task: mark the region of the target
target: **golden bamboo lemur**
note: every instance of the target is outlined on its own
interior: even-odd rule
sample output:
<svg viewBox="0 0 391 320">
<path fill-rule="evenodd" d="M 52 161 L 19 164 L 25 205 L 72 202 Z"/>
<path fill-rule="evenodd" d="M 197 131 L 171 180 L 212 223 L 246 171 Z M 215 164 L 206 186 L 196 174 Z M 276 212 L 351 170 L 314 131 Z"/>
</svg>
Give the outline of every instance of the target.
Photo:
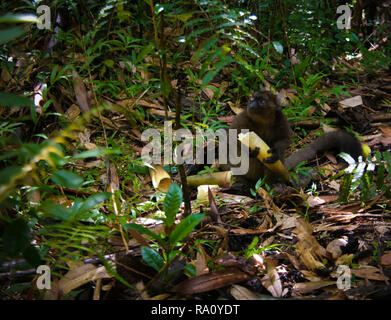
<svg viewBox="0 0 391 320">
<path fill-rule="evenodd" d="M 291 135 L 291 130 L 288 122 L 281 110 L 281 105 L 278 98 L 270 92 L 261 90 L 255 93 L 251 98 L 246 110 L 235 117 L 231 124 L 230 129 L 237 129 L 239 133 L 241 129 L 247 129 L 253 131 L 269 145 L 271 155 L 263 161 L 271 163 L 281 159 L 287 169 L 294 167 L 303 161 L 308 161 L 314 159 L 317 153 L 327 151 L 346 152 L 356 159 L 362 154 L 362 149 L 359 140 L 349 133 L 345 131 L 341 130 L 324 134 L 303 148 L 299 150 L 284 160 L 284 152 L 290 143 Z M 250 151 L 249 155 L 249 170 L 243 177 L 248 181 L 255 183 L 260 178 L 266 175 L 275 181 L 269 171 L 256 157 L 258 152 Z M 239 149 L 240 142 L 238 140 L 238 151 Z"/>
</svg>

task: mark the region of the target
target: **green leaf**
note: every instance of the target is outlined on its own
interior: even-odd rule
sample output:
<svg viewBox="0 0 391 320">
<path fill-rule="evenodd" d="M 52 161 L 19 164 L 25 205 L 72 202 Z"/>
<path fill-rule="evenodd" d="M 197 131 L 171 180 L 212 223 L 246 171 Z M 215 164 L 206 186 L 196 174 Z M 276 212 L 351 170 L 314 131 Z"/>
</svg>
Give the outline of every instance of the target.
<svg viewBox="0 0 391 320">
<path fill-rule="evenodd" d="M 180 187 L 175 183 L 171 183 L 170 187 L 164 200 L 163 207 L 163 209 L 165 213 L 166 218 L 165 218 L 164 222 L 167 227 L 171 227 L 174 224 L 176 215 L 177 214 L 179 209 L 182 202 L 182 191 Z"/>
<path fill-rule="evenodd" d="M 40 255 L 38 249 L 32 245 L 29 245 L 23 253 L 23 256 L 30 265 L 36 268 L 37 267 L 42 263 Z"/>
<path fill-rule="evenodd" d="M 30 107 L 30 111 L 31 117 L 33 121 L 34 124 L 36 124 L 38 120 L 36 109 L 36 106 L 33 104 L 31 104 Z"/>
<path fill-rule="evenodd" d="M 3 292 L 6 294 L 11 295 L 15 293 L 20 293 L 32 287 L 31 283 L 18 283 L 13 285 L 12 285 Z"/>
<path fill-rule="evenodd" d="M 34 106 L 34 105 L 33 101 L 26 97 L 21 96 L 13 94 L 2 92 L 0 92 L 0 106 L 7 107 L 12 107 L 16 106 L 19 107 Z"/>
<path fill-rule="evenodd" d="M 113 68 L 114 64 L 115 64 L 114 61 L 115 60 L 109 59 L 108 59 L 104 61 L 104 63 L 107 67 L 112 68 Z"/>
<path fill-rule="evenodd" d="M 53 219 L 62 220 L 66 221 L 71 219 L 73 215 L 72 216 L 72 212 L 68 209 L 57 203 L 51 202 L 53 201 L 47 200 L 49 201 L 45 201 L 43 205 L 41 206 L 41 210 L 50 214 Z"/>
<path fill-rule="evenodd" d="M 104 266 L 107 272 L 112 275 L 119 281 L 130 288 L 135 289 L 135 287 L 130 284 L 115 271 L 111 265 L 100 252 L 96 252 L 97 256 Z"/>
<path fill-rule="evenodd" d="M 169 82 L 164 81 L 162 82 L 161 83 L 161 91 L 163 95 L 163 96 L 168 97 L 172 89 L 171 83 Z"/>
<path fill-rule="evenodd" d="M 192 57 L 191 62 L 195 63 L 199 58 L 207 52 L 218 40 L 218 39 L 215 34 L 213 36 L 206 40 L 200 48 L 196 50 Z"/>
<path fill-rule="evenodd" d="M 179 241 L 180 241 L 186 237 L 195 227 L 197 225 L 202 221 L 205 215 L 203 214 L 192 214 L 187 217 L 175 227 L 174 231 L 169 235 L 169 243 L 172 245 Z"/>
<path fill-rule="evenodd" d="M 59 65 L 55 65 L 51 72 L 50 79 L 50 83 L 53 85 L 54 84 L 56 79 L 57 71 L 59 69 Z"/>
<path fill-rule="evenodd" d="M 160 235 L 157 234 L 142 226 L 137 224 L 132 223 L 130 224 L 126 224 L 121 226 L 125 229 L 132 229 L 137 231 L 148 236 L 153 239 L 159 242 L 161 242 L 162 239 L 161 239 Z"/>
<path fill-rule="evenodd" d="M 38 18 L 34 15 L 27 14 L 19 15 L 6 14 L 1 17 L 0 18 L 0 23 L 30 23 L 28 22 L 34 23 L 38 23 L 40 22 Z"/>
<path fill-rule="evenodd" d="M 215 69 L 209 71 L 204 77 L 202 82 L 202 86 L 204 86 L 210 82 L 217 74 L 223 67 L 233 62 L 233 59 L 229 56 L 225 57 L 220 61 L 216 64 Z"/>
<path fill-rule="evenodd" d="M 0 45 L 1 45 L 17 38 L 24 34 L 27 31 L 20 27 L 14 27 L 5 30 L 1 30 L 0 33 Z"/>
<path fill-rule="evenodd" d="M 193 15 L 193 13 L 185 13 L 181 14 L 173 15 L 172 17 L 177 19 L 184 23 L 186 23 Z"/>
<path fill-rule="evenodd" d="M 128 172 L 130 172 L 144 174 L 144 175 L 149 174 L 149 169 L 146 167 L 139 166 L 133 165 L 132 165 L 128 167 Z"/>
<path fill-rule="evenodd" d="M 78 213 L 83 213 L 88 211 L 93 208 L 100 203 L 108 199 L 110 199 L 111 195 L 111 193 L 109 192 L 103 192 L 91 196 L 86 199 L 84 203 L 78 211 Z"/>
<path fill-rule="evenodd" d="M 142 61 L 145 57 L 149 55 L 150 53 L 154 48 L 154 44 L 150 44 L 148 45 L 143 47 L 139 54 L 138 54 L 137 58 L 135 62 L 136 64 Z"/>
<path fill-rule="evenodd" d="M 15 256 L 25 251 L 30 244 L 30 230 L 28 226 L 24 220 L 19 218 L 11 222 L 6 228 L 4 232 L 2 241 L 3 247 L 3 251 L 10 256 Z"/>
<path fill-rule="evenodd" d="M 278 53 L 282 54 L 283 52 L 283 47 L 281 43 L 277 41 L 273 41 L 273 46 L 276 50 Z"/>
<path fill-rule="evenodd" d="M 160 256 L 158 252 L 150 248 L 143 246 L 142 248 L 141 246 L 141 251 L 143 259 L 146 263 L 157 271 L 160 271 L 164 265 L 164 261 L 162 257 Z"/>
<path fill-rule="evenodd" d="M 83 179 L 78 175 L 72 172 L 64 170 L 61 170 L 54 172 L 50 179 L 56 184 L 67 188 L 75 189 L 79 188 L 82 184 L 83 183 Z"/>
<path fill-rule="evenodd" d="M 80 153 L 73 156 L 72 158 L 75 159 L 83 159 L 97 157 L 101 156 L 105 154 L 107 150 L 106 148 L 96 148 L 96 149 L 80 152 Z"/>
<path fill-rule="evenodd" d="M 0 171 L 0 185 L 8 183 L 14 175 L 18 174 L 21 170 L 22 168 L 19 166 L 9 166 L 11 167 L 7 167 L 1 170 Z"/>
<path fill-rule="evenodd" d="M 194 265 L 193 264 L 189 264 L 185 266 L 184 269 L 185 270 L 188 272 L 191 277 L 196 277 L 196 270 Z"/>
</svg>

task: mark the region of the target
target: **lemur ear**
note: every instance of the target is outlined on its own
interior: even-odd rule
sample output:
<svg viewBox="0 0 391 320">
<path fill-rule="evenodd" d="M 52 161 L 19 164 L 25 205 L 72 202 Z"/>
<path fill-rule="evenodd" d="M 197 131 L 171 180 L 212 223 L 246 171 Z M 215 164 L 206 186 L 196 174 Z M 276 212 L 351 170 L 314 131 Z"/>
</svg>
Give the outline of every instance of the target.
<svg viewBox="0 0 391 320">
<path fill-rule="evenodd" d="M 266 92 L 266 90 L 267 92 L 266 87 L 264 87 L 261 83 L 259 89 L 261 92 Z"/>
</svg>

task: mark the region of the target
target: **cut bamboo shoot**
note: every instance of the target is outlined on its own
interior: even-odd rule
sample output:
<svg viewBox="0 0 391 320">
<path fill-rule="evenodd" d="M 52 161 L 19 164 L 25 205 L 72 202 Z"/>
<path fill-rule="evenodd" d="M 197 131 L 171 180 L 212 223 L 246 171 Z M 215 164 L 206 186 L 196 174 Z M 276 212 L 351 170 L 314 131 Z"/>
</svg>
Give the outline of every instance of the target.
<svg viewBox="0 0 391 320">
<path fill-rule="evenodd" d="M 216 172 L 190 176 L 187 177 L 187 181 L 188 185 L 192 187 L 196 187 L 202 185 L 219 185 L 219 186 L 224 188 L 229 187 L 232 183 L 232 172 L 230 171 L 225 171 L 221 172 Z"/>
<path fill-rule="evenodd" d="M 170 186 L 172 181 L 170 176 L 169 175 L 164 169 L 164 168 L 159 165 L 154 165 L 155 169 L 149 168 L 151 178 L 153 186 L 160 191 L 165 192 L 167 192 Z"/>
<path fill-rule="evenodd" d="M 240 142 L 247 146 L 251 149 L 259 148 L 259 152 L 257 158 L 270 170 L 278 175 L 282 178 L 287 182 L 290 182 L 290 175 L 286 168 L 284 167 L 283 163 L 279 160 L 274 163 L 267 163 L 263 162 L 264 159 L 270 157 L 271 154 L 267 152 L 271 148 L 257 135 L 252 131 L 245 134 L 240 133 L 238 138 Z"/>
</svg>

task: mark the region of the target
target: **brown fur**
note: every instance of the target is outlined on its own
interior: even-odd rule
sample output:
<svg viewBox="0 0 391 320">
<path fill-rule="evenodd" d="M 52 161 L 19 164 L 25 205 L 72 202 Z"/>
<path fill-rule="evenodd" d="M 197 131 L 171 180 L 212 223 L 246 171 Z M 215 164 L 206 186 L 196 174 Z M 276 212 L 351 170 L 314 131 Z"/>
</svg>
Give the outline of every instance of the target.
<svg viewBox="0 0 391 320">
<path fill-rule="evenodd" d="M 247 109 L 234 118 L 230 126 L 230 129 L 237 129 L 239 134 L 241 129 L 247 129 L 253 131 L 267 143 L 269 147 L 275 149 L 279 159 L 282 159 L 285 151 L 290 143 L 291 131 L 287 120 L 285 116 L 282 112 L 278 103 L 277 104 L 276 96 L 266 91 L 261 91 L 254 94 L 249 103 Z M 266 167 L 256 158 L 250 156 L 249 161 L 249 172 L 243 177 L 250 181 L 255 182 L 261 177 L 265 175 L 267 171 Z M 240 143 L 238 140 L 238 152 L 240 155 Z"/>
<path fill-rule="evenodd" d="M 307 146 L 296 152 L 284 160 L 284 152 L 290 143 L 291 135 L 291 130 L 289 124 L 278 103 L 275 95 L 265 91 L 259 91 L 253 95 L 246 110 L 235 117 L 231 124 L 230 129 L 237 129 L 239 134 L 241 129 L 247 129 L 253 131 L 267 143 L 270 148 L 274 150 L 278 160 L 282 160 L 285 166 L 289 169 L 294 167 L 303 161 L 308 161 L 314 159 L 318 153 L 328 150 L 336 151 L 337 153 L 344 152 L 348 153 L 356 159 L 361 155 L 362 151 L 360 142 L 350 133 L 340 130 L 322 135 Z M 271 181 L 276 180 L 267 168 L 256 158 L 249 156 L 249 170 L 247 174 L 242 177 L 246 180 L 254 183 L 260 178 L 267 175 Z M 238 153 L 240 154 L 240 143 L 238 140 Z"/>
</svg>

